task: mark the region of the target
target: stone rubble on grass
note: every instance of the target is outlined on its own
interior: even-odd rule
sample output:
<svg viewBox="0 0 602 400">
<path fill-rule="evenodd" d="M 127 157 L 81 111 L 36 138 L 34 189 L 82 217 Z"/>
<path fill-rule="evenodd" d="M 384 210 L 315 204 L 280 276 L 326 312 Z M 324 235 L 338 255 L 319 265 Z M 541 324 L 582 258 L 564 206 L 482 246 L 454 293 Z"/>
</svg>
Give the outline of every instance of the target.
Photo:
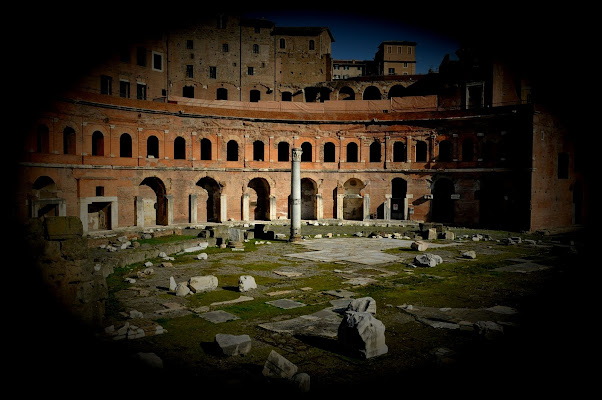
<svg viewBox="0 0 602 400">
<path fill-rule="evenodd" d="M 191 292 L 196 293 L 215 289 L 218 285 L 218 280 L 216 276 L 210 275 L 206 275 L 204 276 L 195 276 L 190 278 L 188 282 L 188 287 L 190 288 Z"/>
<path fill-rule="evenodd" d="M 370 313 L 362 312 L 346 311 L 344 317 L 339 326 L 338 331 L 338 342 L 346 349 L 354 355 L 366 359 L 382 355 L 388 352 L 388 348 L 385 342 L 385 328 L 384 324 Z"/>
<path fill-rule="evenodd" d="M 138 318 L 143 318 L 143 314 L 140 312 L 136 310 L 131 310 L 129 314 L 129 317 L 133 319 Z"/>
<path fill-rule="evenodd" d="M 252 289 L 256 289 L 257 285 L 253 276 L 248 275 L 244 275 L 239 277 L 238 286 L 240 292 L 244 292 Z"/>
<path fill-rule="evenodd" d="M 472 250 L 470 250 L 462 253 L 462 257 L 464 258 L 471 259 L 476 259 L 476 252 Z"/>
<path fill-rule="evenodd" d="M 183 282 L 182 283 L 178 283 L 175 289 L 176 296 L 183 297 L 191 293 L 191 291 L 187 283 Z"/>
<path fill-rule="evenodd" d="M 433 267 L 443 262 L 442 258 L 438 255 L 428 253 L 417 255 L 414 259 L 413 264 L 410 264 L 410 266 L 427 267 Z"/>
<path fill-rule="evenodd" d="M 196 258 L 199 260 L 207 260 L 208 258 L 208 257 L 207 253 L 201 253 L 196 256 Z"/>
<path fill-rule="evenodd" d="M 287 382 L 299 392 L 308 392 L 310 389 L 310 376 L 305 373 L 298 373 L 298 367 L 294 364 L 273 350 L 272 350 L 267 359 L 262 372 L 267 379 L 282 382 Z"/>
<path fill-rule="evenodd" d="M 169 287 L 169 291 L 171 292 L 175 292 L 177 288 L 177 284 L 173 276 L 170 277 Z"/>
<path fill-rule="evenodd" d="M 419 251 L 426 251 L 428 248 L 428 243 L 421 241 L 414 241 L 410 246 L 412 250 Z"/>
<path fill-rule="evenodd" d="M 216 334 L 214 341 L 215 343 L 221 350 L 224 355 L 234 356 L 237 355 L 244 355 L 248 353 L 251 349 L 252 344 L 251 339 L 248 335 Z"/>
</svg>

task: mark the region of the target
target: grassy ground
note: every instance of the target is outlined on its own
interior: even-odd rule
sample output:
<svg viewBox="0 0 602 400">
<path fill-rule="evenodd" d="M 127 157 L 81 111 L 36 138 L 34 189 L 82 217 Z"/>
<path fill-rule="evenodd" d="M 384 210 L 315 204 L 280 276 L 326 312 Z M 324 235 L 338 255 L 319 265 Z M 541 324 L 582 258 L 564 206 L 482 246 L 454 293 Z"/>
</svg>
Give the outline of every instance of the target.
<svg viewBox="0 0 602 400">
<path fill-rule="evenodd" d="M 462 382 L 468 378 L 487 382 L 492 376 L 499 376 L 506 386 L 524 381 L 524 375 L 532 365 L 540 366 L 543 342 L 535 341 L 541 333 L 555 338 L 558 332 L 547 332 L 548 327 L 555 325 L 547 317 L 557 314 L 555 295 L 564 284 L 573 280 L 575 260 L 580 256 L 557 244 L 567 244 L 575 237 L 571 234 L 559 236 L 530 235 L 497 231 L 481 231 L 455 228 L 456 237 L 478 233 L 491 239 L 485 241 L 459 240 L 460 245 L 431 250 L 443 257 L 444 263 L 432 268 L 410 268 L 405 261 L 378 265 L 381 274 L 374 274 L 374 269 L 348 263 L 319 263 L 291 258 L 283 255 L 305 249 L 285 241 L 273 241 L 268 245 L 253 240 L 245 244 L 245 252 L 233 252 L 229 249 L 207 248 L 208 260 L 199 267 L 203 275 L 212 274 L 218 276 L 219 288 L 213 291 L 188 296 L 184 304 L 192 309 L 238 298 L 237 285 L 239 275 L 254 275 L 259 288 L 253 301 L 211 308 L 223 310 L 239 316 L 239 320 L 214 324 L 194 314 L 172 318 L 166 316 L 154 321 L 168 330 L 165 334 L 133 340 L 112 342 L 110 347 L 120 354 L 152 352 L 161 357 L 165 366 L 161 374 L 187 381 L 229 387 L 249 385 L 269 392 L 280 386 L 267 383 L 260 372 L 271 350 L 277 351 L 311 376 L 312 393 L 324 393 L 371 387 L 375 384 L 396 386 L 400 381 L 424 384 L 425 377 L 447 384 L 452 377 Z M 355 298 L 370 296 L 377 302 L 377 317 L 386 327 L 387 354 L 367 360 L 353 358 L 341 351 L 336 341 L 274 333 L 258 327 L 262 323 L 289 319 L 328 308 L 333 297 L 323 292 L 331 289 L 348 289 L 355 293 Z M 507 328 L 503 337 L 491 341 L 469 331 L 435 329 L 419 322 L 399 309 L 403 305 L 430 307 L 481 308 L 503 305 L 520 310 L 516 326 Z M 128 288 L 123 279 L 145 266 L 138 264 L 118 269 L 108 278 L 110 297 L 107 303 L 107 321 L 119 322 L 126 319 L 119 313 L 127 310 L 117 295 Z M 253 350 L 244 357 L 227 358 L 218 354 L 213 343 L 216 333 L 247 334 L 253 338 Z M 357 231 L 387 233 L 399 231 L 399 227 L 303 226 L 303 234 L 311 235 L 328 233 L 350 237 Z M 347 268 L 376 279 L 376 283 L 361 287 L 345 287 L 337 271 Z M 529 274 L 496 271 L 496 268 L 513 264 L 517 258 L 552 267 Z M 265 304 L 272 299 L 267 292 L 291 290 L 281 297 L 303 302 L 306 307 L 284 310 Z M 537 241 L 538 245 L 507 245 L 499 241 L 512 235 Z M 178 269 L 199 268 L 187 255 L 177 256 L 173 264 Z M 419 252 L 398 247 L 387 251 L 409 261 Z M 284 278 L 272 273 L 280 269 L 303 271 L 302 277 Z M 475 249 L 477 259 L 462 259 L 461 252 Z M 407 228 L 407 234 L 415 233 L 412 228 Z M 282 233 L 286 233 L 286 227 L 278 227 Z M 173 295 L 161 294 L 167 299 Z"/>
</svg>

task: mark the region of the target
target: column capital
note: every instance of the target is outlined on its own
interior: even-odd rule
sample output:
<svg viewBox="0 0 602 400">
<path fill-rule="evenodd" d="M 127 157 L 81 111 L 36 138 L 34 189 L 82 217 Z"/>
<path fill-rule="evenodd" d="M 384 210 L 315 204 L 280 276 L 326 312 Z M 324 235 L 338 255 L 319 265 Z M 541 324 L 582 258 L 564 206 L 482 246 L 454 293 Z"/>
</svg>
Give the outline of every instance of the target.
<svg viewBox="0 0 602 400">
<path fill-rule="evenodd" d="M 292 151 L 292 161 L 299 161 L 300 163 L 301 159 L 302 152 L 301 148 L 293 148 Z"/>
</svg>

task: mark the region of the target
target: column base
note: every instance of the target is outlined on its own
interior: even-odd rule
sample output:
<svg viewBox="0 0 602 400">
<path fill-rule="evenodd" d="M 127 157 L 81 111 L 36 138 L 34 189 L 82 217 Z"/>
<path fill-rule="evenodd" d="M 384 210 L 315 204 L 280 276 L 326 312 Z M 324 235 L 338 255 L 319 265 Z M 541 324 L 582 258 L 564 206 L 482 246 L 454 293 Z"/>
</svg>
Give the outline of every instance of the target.
<svg viewBox="0 0 602 400">
<path fill-rule="evenodd" d="M 290 242 L 298 242 L 302 240 L 302 239 L 301 235 L 297 234 L 293 235 L 291 235 L 289 239 Z"/>
</svg>

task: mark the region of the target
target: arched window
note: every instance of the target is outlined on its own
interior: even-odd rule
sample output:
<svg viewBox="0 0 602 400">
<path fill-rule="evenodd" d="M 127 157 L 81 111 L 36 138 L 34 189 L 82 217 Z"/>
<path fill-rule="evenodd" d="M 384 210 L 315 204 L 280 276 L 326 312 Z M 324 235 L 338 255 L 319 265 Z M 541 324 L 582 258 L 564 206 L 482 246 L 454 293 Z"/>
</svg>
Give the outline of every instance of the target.
<svg viewBox="0 0 602 400">
<path fill-rule="evenodd" d="M 95 156 L 104 156 L 104 138 L 103 134 L 99 131 L 95 131 L 92 136 L 92 155 Z"/>
<path fill-rule="evenodd" d="M 66 154 L 76 154 L 76 138 L 74 129 L 69 127 L 66 127 L 63 132 L 63 153 Z"/>
<path fill-rule="evenodd" d="M 219 100 L 228 100 L 228 90 L 225 88 L 218 88 L 217 90 L 217 94 L 216 99 Z"/>
<path fill-rule="evenodd" d="M 474 148 L 472 139 L 465 139 L 462 143 L 462 161 L 473 161 L 474 157 Z"/>
<path fill-rule="evenodd" d="M 186 157 L 186 141 L 184 138 L 180 137 L 176 137 L 174 141 L 174 159 L 185 159 Z"/>
<path fill-rule="evenodd" d="M 238 161 L 238 144 L 235 140 L 231 140 L 227 142 L 227 161 Z"/>
<path fill-rule="evenodd" d="M 407 160 L 406 148 L 404 143 L 400 141 L 398 141 L 393 143 L 393 161 L 396 162 L 406 162 Z"/>
<path fill-rule="evenodd" d="M 416 153 L 415 158 L 416 156 L 416 162 L 426 162 L 427 160 L 427 143 L 424 141 L 417 141 L 416 144 Z"/>
<path fill-rule="evenodd" d="M 47 126 L 42 124 L 42 125 L 38 126 L 37 132 L 37 136 L 36 151 L 39 153 L 50 153 L 49 144 L 49 130 Z"/>
<path fill-rule="evenodd" d="M 159 141 L 157 137 L 155 136 L 149 136 L 147 140 L 147 158 L 159 158 Z"/>
<path fill-rule="evenodd" d="M 382 96 L 380 90 L 376 87 L 374 86 L 370 86 L 365 89 L 363 96 L 363 100 L 381 100 Z"/>
<path fill-rule="evenodd" d="M 370 146 L 370 157 L 369 161 L 372 162 L 381 162 L 381 144 L 378 142 L 374 141 Z"/>
<path fill-rule="evenodd" d="M 126 133 L 123 133 L 120 137 L 120 157 L 132 157 L 132 140 L 130 135 Z"/>
<path fill-rule="evenodd" d="M 200 148 L 201 155 L 200 153 L 201 159 L 202 160 L 211 160 L 212 154 L 212 145 L 211 141 L 207 138 L 203 138 L 200 142 L 201 150 Z"/>
<path fill-rule="evenodd" d="M 347 150 L 347 154 L 346 161 L 349 162 L 357 162 L 358 160 L 358 145 L 354 142 L 350 142 L 352 143 L 347 144 L 346 148 Z"/>
<path fill-rule="evenodd" d="M 253 160 L 256 161 L 263 161 L 264 159 L 264 143 L 258 140 L 253 143 Z"/>
<path fill-rule="evenodd" d="M 331 142 L 328 142 L 324 144 L 324 162 L 334 162 L 336 161 L 335 156 L 335 152 L 336 148 L 335 144 Z"/>
<path fill-rule="evenodd" d="M 307 142 L 303 142 L 301 146 L 302 151 L 301 160 L 303 162 L 312 162 L 312 147 L 311 143 Z"/>
<path fill-rule="evenodd" d="M 309 50 L 315 50 L 315 41 L 313 40 L 309 40 Z"/>
<path fill-rule="evenodd" d="M 281 49 L 285 49 L 286 47 L 286 43 L 284 38 L 280 38 L 279 43 L 279 48 Z"/>
<path fill-rule="evenodd" d="M 452 146 L 451 142 L 447 140 L 442 140 L 444 141 L 439 142 L 439 153 L 438 160 L 441 162 L 448 162 L 452 161 Z"/>
<path fill-rule="evenodd" d="M 281 162 L 287 162 L 289 161 L 290 147 L 289 143 L 283 141 L 278 143 L 278 161 Z"/>
</svg>

